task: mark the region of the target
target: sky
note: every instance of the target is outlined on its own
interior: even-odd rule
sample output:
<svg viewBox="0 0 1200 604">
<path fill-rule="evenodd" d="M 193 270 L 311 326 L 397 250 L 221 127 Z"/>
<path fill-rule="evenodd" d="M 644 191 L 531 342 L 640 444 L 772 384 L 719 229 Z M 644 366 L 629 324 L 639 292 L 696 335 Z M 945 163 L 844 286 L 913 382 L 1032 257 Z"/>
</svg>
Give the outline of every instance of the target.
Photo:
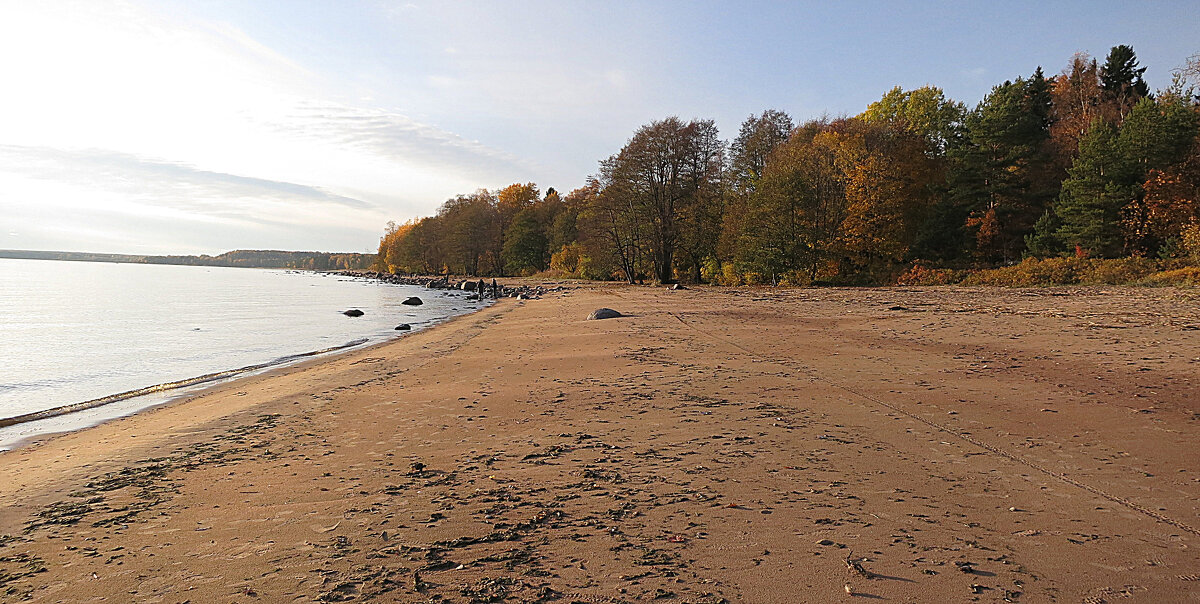
<svg viewBox="0 0 1200 604">
<path fill-rule="evenodd" d="M 785 110 L 797 120 L 859 113 L 893 87 L 940 86 L 948 96 L 973 107 L 995 85 L 1042 68 L 1049 76 L 1060 72 L 1077 51 L 1103 58 L 1114 44 L 1134 47 L 1152 90 L 1169 84 L 1172 70 L 1200 51 L 1200 11 L 1193 0 L 1174 2 L 920 2 L 478 1 L 109 1 L 0 0 L 0 219 L 0 248 L 147 254 L 214 254 L 237 248 L 373 252 L 386 222 L 428 215 L 454 195 L 526 181 L 565 192 L 578 187 L 643 124 L 674 115 L 715 120 L 724 138 L 732 139 L 745 118 L 769 108 Z"/>
</svg>

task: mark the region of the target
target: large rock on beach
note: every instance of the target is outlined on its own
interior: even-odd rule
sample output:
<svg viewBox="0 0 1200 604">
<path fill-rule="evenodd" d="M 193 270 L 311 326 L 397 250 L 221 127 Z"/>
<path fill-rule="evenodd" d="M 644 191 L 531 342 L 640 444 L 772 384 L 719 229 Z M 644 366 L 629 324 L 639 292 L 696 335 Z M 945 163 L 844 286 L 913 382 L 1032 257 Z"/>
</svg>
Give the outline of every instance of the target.
<svg viewBox="0 0 1200 604">
<path fill-rule="evenodd" d="M 394 328 L 394 330 L 411 330 L 411 326 L 409 324 L 405 323 L 399 325 Z"/>
<path fill-rule="evenodd" d="M 464 291 L 475 291 L 478 282 L 472 281 L 464 281 L 460 284 L 460 288 Z"/>
<path fill-rule="evenodd" d="M 595 310 L 587 316 L 587 320 L 596 320 L 614 318 L 623 316 L 621 313 L 615 310 L 607 308 L 601 308 Z"/>
<path fill-rule="evenodd" d="M 349 317 L 359 317 L 364 315 L 365 313 L 358 309 L 351 309 L 343 312 L 343 314 Z"/>
<path fill-rule="evenodd" d="M 414 296 L 408 298 L 401 303 L 406 305 L 415 306 L 423 305 L 423 301 L 418 297 Z"/>
</svg>

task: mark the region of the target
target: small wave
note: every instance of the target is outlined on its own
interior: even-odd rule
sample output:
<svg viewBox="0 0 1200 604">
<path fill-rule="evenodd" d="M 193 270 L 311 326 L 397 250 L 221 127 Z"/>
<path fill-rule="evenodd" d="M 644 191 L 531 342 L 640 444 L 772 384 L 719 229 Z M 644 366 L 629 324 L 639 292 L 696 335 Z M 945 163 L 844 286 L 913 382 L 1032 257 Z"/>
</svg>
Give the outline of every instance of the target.
<svg viewBox="0 0 1200 604">
<path fill-rule="evenodd" d="M 158 384 L 90 400 L 0 419 L 0 428 L 59 416 L 145 395 L 173 390 L 229 378 L 246 373 L 265 369 L 306 358 L 354 347 L 368 342 L 369 338 L 361 338 L 340 345 L 317 350 L 280 357 L 272 361 L 247 366 L 235 369 L 220 371 L 175 381 Z"/>
<path fill-rule="evenodd" d="M 344 344 L 320 350 L 279 357 L 268 364 L 280 364 L 304 358 L 357 346 L 361 345 L 368 342 L 370 338 L 361 338 L 344 343 Z"/>
</svg>

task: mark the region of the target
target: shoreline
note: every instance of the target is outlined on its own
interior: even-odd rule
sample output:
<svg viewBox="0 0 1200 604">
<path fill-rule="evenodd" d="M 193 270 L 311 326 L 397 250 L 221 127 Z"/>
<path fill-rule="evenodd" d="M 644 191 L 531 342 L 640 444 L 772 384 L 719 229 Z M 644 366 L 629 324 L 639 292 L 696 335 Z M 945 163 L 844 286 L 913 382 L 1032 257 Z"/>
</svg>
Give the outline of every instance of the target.
<svg viewBox="0 0 1200 604">
<path fill-rule="evenodd" d="M 271 361 L 238 368 L 223 370 L 189 378 L 156 384 L 92 399 L 10 417 L 0 417 L 0 428 L 8 427 L 61 416 L 110 404 L 153 394 L 163 393 L 218 381 L 232 380 L 245 375 L 308 358 L 343 351 L 367 343 L 370 339 L 362 338 L 337 346 L 289 355 Z"/>
<path fill-rule="evenodd" d="M 17 449 L 42 439 L 85 429 L 204 393 L 209 389 L 251 378 L 278 369 L 296 365 L 315 359 L 328 359 L 358 349 L 367 350 L 375 346 L 384 345 L 410 335 L 434 328 L 457 317 L 473 314 L 491 306 L 496 300 L 477 300 L 481 306 L 472 310 L 413 325 L 412 329 L 381 337 L 379 341 L 372 343 L 371 338 L 365 337 L 327 348 L 284 355 L 271 360 L 246 366 L 220 370 L 196 376 L 151 385 L 9 417 L 0 417 L 0 434 L 7 429 L 52 419 L 62 419 L 66 427 L 53 427 L 23 435 L 15 435 L 0 442 L 0 452 Z M 127 408 L 116 413 L 98 413 L 92 418 L 81 417 L 84 412 L 102 410 L 123 402 Z M 361 275 L 346 275 L 351 277 L 385 283 L 390 282 Z M 415 285 L 407 282 L 399 285 Z"/>
<path fill-rule="evenodd" d="M 0 453 L 15 450 L 46 439 L 87 429 L 157 408 L 181 402 L 219 388 L 236 386 L 241 380 L 248 380 L 312 362 L 317 363 L 333 360 L 340 355 L 387 345 L 407 336 L 435 328 L 447 322 L 485 310 L 495 304 L 495 300 L 470 312 L 453 315 L 373 343 L 367 338 L 352 341 L 342 345 L 319 350 L 287 355 L 273 361 L 140 388 L 134 390 L 12 417 L 0 418 L 0 430 L 51 419 L 68 418 L 86 411 L 101 410 L 119 403 L 133 403 L 136 407 L 113 414 L 102 414 L 92 419 L 81 418 L 62 429 L 53 428 L 18 437 L 6 442 L 0 442 Z"/>
<path fill-rule="evenodd" d="M 404 338 L 269 371 L 142 413 L 0 454 L 0 541 L 0 585 L 15 600 L 149 599 L 209 601 L 301 599 L 427 601 L 432 597 L 529 601 L 795 602 L 846 599 L 846 591 L 905 601 L 1031 601 L 1117 597 L 1150 602 L 1189 598 L 1200 524 L 1200 384 L 1191 379 L 1200 356 L 1196 291 L 1112 289 L 1064 297 L 1054 290 L 876 288 L 740 291 L 582 284 L 535 301 L 510 299 Z M 628 316 L 596 322 L 583 319 L 595 307 L 613 307 Z"/>
<path fill-rule="evenodd" d="M 476 311 L 453 316 L 427 328 L 390 339 L 321 356 L 307 358 L 225 381 L 201 385 L 197 389 L 129 413 L 107 418 L 80 428 L 31 436 L 10 449 L 0 449 L 0 509 L 7 507 L 11 511 L 35 507 L 49 496 L 68 494 L 61 485 L 80 480 L 80 472 L 94 473 L 99 468 L 114 468 L 138 455 L 186 444 L 196 445 L 204 442 L 203 435 L 220 425 L 245 415 L 251 409 L 262 405 L 264 401 L 246 398 L 248 390 L 264 388 L 277 381 L 289 382 L 308 372 L 330 369 L 345 363 L 352 365 L 373 359 L 367 354 L 428 337 L 439 328 L 456 328 L 459 324 L 496 308 L 497 304 L 491 304 Z M 28 498 L 24 504 L 12 505 L 12 497 L 29 495 L 23 491 L 31 485 L 5 479 L 14 469 L 6 464 L 15 459 L 28 460 L 42 457 L 46 448 L 58 449 L 49 453 L 54 467 L 39 476 L 44 491 Z M 0 553 L 13 531 L 5 522 L 15 520 L 13 515 L 0 515 Z M 111 433 L 128 436 L 134 443 L 111 437 Z"/>
</svg>

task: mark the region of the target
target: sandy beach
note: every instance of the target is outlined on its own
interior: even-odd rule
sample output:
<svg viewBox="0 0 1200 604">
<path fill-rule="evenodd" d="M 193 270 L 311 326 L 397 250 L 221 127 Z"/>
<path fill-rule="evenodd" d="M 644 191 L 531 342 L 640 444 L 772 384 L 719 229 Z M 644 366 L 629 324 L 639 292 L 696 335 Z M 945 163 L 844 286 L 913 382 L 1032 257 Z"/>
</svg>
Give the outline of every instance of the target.
<svg viewBox="0 0 1200 604">
<path fill-rule="evenodd" d="M 242 380 L 137 415 L 0 453 L 0 600 L 48 602 L 275 602 L 310 601 L 487 602 L 1087 602 L 1200 602 L 1200 291 L 1183 289 L 685 289 L 568 284 L 540 300 L 511 300 L 387 344 Z M 601 321 L 583 320 L 599 306 L 629 315 Z"/>
</svg>

